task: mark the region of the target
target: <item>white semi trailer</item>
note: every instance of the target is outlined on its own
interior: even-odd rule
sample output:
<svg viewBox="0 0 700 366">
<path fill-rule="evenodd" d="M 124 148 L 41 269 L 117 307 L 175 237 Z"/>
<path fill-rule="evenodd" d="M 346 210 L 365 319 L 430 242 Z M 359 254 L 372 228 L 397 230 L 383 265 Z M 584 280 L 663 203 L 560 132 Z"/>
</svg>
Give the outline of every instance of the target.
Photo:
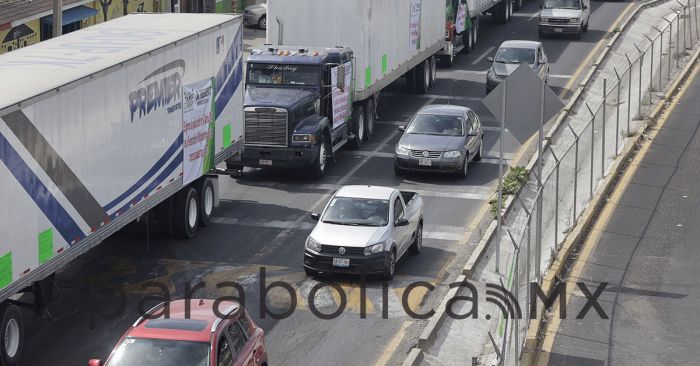
<svg viewBox="0 0 700 366">
<path fill-rule="evenodd" d="M 25 335 L 20 307 L 27 307 L 41 314 L 54 295 L 53 273 L 132 221 L 148 214 L 180 236 L 192 237 L 199 226 L 209 225 L 217 201 L 218 181 L 213 173 L 215 165 L 240 153 L 243 143 L 242 29 L 240 16 L 199 14 L 135 14 L 93 26 L 0 56 L 0 363 L 7 366 L 19 364 Z M 33 296 L 20 296 L 29 291 Z"/>
<path fill-rule="evenodd" d="M 373 136 L 378 93 L 396 80 L 405 75 L 411 88 L 423 94 L 436 82 L 436 54 L 445 47 L 445 0 L 268 0 L 267 47 L 253 51 L 247 63 L 245 114 L 245 147 L 242 164 L 246 166 L 258 167 L 309 168 L 309 176 L 322 177 L 327 162 L 333 159 L 335 151 L 348 142 L 357 147 Z"/>
</svg>

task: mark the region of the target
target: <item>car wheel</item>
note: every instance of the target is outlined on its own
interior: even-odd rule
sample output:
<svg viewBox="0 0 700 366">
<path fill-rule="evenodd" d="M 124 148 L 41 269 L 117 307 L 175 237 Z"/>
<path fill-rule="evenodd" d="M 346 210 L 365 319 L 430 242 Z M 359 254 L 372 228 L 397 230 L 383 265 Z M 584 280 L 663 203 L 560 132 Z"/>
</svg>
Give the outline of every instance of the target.
<svg viewBox="0 0 700 366">
<path fill-rule="evenodd" d="M 266 30 L 266 15 L 263 15 L 258 21 L 258 27 L 261 29 Z"/>
<path fill-rule="evenodd" d="M 481 161 L 482 157 L 483 145 L 483 137 L 482 140 L 480 142 L 478 151 L 476 155 L 475 155 L 473 160 L 476 161 Z"/>
<path fill-rule="evenodd" d="M 356 149 L 361 148 L 364 138 L 365 131 L 364 110 L 360 104 L 356 104 L 353 109 L 352 122 L 352 131 L 354 137 L 351 141 L 351 145 Z"/>
<path fill-rule="evenodd" d="M 384 276 L 383 276 L 385 280 L 389 281 L 393 279 L 395 274 L 396 258 L 395 250 L 392 249 L 389 255 L 389 261 L 387 264 L 387 268 L 385 269 Z"/>
<path fill-rule="evenodd" d="M 420 223 L 417 229 L 416 236 L 414 242 L 409 249 L 410 253 L 415 255 L 420 253 L 422 249 L 422 245 L 423 227 L 422 223 Z"/>
<path fill-rule="evenodd" d="M 23 346 L 24 330 L 22 315 L 18 307 L 6 303 L 0 307 L 0 364 L 8 366 L 14 366 L 19 364 Z"/>
<path fill-rule="evenodd" d="M 197 229 L 199 218 L 199 204 L 198 195 L 196 189 L 192 187 L 186 188 L 177 193 L 173 227 L 176 235 L 182 238 L 189 239 L 194 237 Z"/>
<path fill-rule="evenodd" d="M 199 220 L 201 226 L 208 226 L 211 224 L 215 202 L 214 185 L 212 178 L 204 178 L 201 185 L 198 188 L 198 192 L 201 194 L 199 199 L 200 203 L 199 207 L 200 209 Z"/>
<path fill-rule="evenodd" d="M 469 164 L 469 155 L 465 156 L 464 162 L 459 173 L 459 177 L 462 178 L 466 178 L 468 174 Z"/>
<path fill-rule="evenodd" d="M 588 32 L 589 26 L 589 22 L 587 21 L 584 26 L 583 29 L 584 32 Z"/>
</svg>

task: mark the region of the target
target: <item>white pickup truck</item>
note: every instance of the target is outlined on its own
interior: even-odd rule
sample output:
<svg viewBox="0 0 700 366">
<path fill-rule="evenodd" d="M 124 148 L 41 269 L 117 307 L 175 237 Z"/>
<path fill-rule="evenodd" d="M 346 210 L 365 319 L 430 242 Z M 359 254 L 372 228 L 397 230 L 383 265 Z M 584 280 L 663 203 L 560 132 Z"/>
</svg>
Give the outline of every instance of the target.
<svg viewBox="0 0 700 366">
<path fill-rule="evenodd" d="M 401 191 L 393 188 L 377 186 L 356 186 L 343 186 L 333 196 L 321 214 L 311 214 L 312 219 L 319 222 L 306 240 L 303 263 L 306 275 L 317 275 L 321 273 L 380 274 L 388 281 L 394 277 L 396 263 L 407 251 L 417 255 L 422 248 L 423 212 L 423 200 L 417 193 Z"/>
</svg>

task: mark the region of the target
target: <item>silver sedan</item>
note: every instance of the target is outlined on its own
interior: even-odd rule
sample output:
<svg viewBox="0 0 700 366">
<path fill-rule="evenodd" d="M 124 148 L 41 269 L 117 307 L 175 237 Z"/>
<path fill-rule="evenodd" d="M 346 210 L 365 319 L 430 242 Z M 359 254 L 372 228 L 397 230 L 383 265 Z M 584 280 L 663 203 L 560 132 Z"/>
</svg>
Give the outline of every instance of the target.
<svg viewBox="0 0 700 366">
<path fill-rule="evenodd" d="M 267 4 L 263 3 L 249 6 L 244 9 L 243 16 L 243 21 L 245 25 L 253 26 L 257 26 L 262 29 L 266 29 L 266 22 Z"/>
<path fill-rule="evenodd" d="M 395 148 L 395 161 L 394 166 L 396 174 L 400 175 L 409 171 L 417 171 L 455 173 L 462 177 L 467 177 L 469 162 L 478 161 L 482 158 L 483 132 L 479 118 L 472 110 L 466 107 L 450 105 L 432 105 L 424 107 L 415 114 L 406 126 L 399 127 L 404 133 Z"/>
</svg>

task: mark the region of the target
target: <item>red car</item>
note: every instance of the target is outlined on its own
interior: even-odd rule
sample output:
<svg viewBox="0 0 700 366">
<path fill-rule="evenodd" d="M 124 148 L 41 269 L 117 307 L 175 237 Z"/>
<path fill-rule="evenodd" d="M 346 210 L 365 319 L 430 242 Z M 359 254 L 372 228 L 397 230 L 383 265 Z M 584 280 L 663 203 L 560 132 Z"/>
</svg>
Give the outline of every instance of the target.
<svg viewBox="0 0 700 366">
<path fill-rule="evenodd" d="M 267 356 L 264 344 L 264 332 L 251 319 L 245 310 L 237 302 L 223 301 L 217 306 L 223 317 L 218 317 L 214 311 L 214 300 L 206 300 L 192 299 L 169 302 L 169 310 L 165 309 L 166 302 L 156 306 L 138 320 L 124 335 L 104 365 L 109 366 L 134 366 L 138 365 L 161 366 L 254 366 L 267 365 Z M 102 366 L 101 360 L 89 360 L 89 366 Z M 185 316 L 186 301 L 190 301 L 189 317 Z"/>
</svg>

